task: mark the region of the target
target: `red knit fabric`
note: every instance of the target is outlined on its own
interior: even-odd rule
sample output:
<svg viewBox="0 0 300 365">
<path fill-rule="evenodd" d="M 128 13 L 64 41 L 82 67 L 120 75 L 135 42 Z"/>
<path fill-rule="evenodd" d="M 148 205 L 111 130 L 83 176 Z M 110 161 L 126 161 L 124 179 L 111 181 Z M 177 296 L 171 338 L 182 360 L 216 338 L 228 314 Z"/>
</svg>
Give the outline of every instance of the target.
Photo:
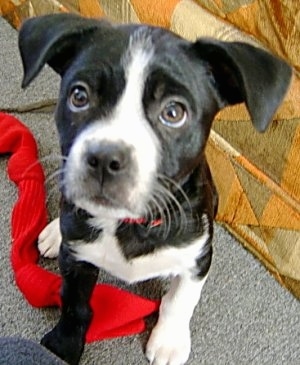
<svg viewBox="0 0 300 365">
<path fill-rule="evenodd" d="M 12 240 L 11 261 L 16 283 L 26 299 L 33 307 L 61 306 L 60 294 L 61 280 L 60 276 L 46 270 L 38 265 L 39 253 L 36 245 L 37 237 L 48 221 L 45 202 L 46 195 L 44 187 L 44 175 L 42 167 L 38 161 L 38 155 L 37 146 L 33 136 L 26 126 L 14 117 L 4 113 L 0 113 L 0 154 L 10 154 L 7 169 L 9 178 L 18 186 L 18 200 L 14 206 L 11 219 L 11 230 Z M 91 299 L 91 304 L 94 314 L 93 319 L 86 337 L 87 342 L 138 333 L 143 331 L 145 327 L 144 317 L 158 310 L 159 302 L 146 299 L 109 285 L 97 284 Z"/>
</svg>

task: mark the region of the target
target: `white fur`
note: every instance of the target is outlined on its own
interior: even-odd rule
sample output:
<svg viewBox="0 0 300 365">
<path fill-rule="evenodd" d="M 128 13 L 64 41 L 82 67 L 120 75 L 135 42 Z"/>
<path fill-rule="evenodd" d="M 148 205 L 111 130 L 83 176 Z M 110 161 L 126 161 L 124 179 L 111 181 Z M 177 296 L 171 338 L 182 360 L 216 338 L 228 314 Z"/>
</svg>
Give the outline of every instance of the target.
<svg viewBox="0 0 300 365">
<path fill-rule="evenodd" d="M 42 232 L 40 234 L 38 238 L 38 248 L 41 255 L 47 258 L 54 258 L 58 256 L 59 250 L 61 243 L 62 238 L 61 238 L 59 218 L 56 218 L 46 226 Z"/>
<path fill-rule="evenodd" d="M 195 258 L 199 256 L 203 246 L 207 242 L 208 235 L 206 234 L 197 240 L 185 247 L 179 248 L 171 247 L 158 250 L 151 254 L 132 259 L 128 261 L 123 255 L 121 251 L 116 238 L 110 234 L 103 233 L 98 239 L 92 243 L 74 243 L 73 249 L 78 260 L 86 261 L 104 269 L 113 275 L 129 283 L 146 280 L 157 277 L 166 277 L 172 275 L 177 275 L 195 267 Z"/>
<path fill-rule="evenodd" d="M 147 344 L 146 351 L 146 356 L 152 365 L 183 365 L 188 359 L 191 346 L 191 340 L 189 324 L 195 307 L 199 300 L 203 286 L 206 280 L 206 277 L 201 280 L 196 280 L 192 278 L 190 272 L 186 272 L 174 278 L 169 291 L 163 298 L 160 306 L 159 317 L 158 321 L 152 332 Z"/>
</svg>

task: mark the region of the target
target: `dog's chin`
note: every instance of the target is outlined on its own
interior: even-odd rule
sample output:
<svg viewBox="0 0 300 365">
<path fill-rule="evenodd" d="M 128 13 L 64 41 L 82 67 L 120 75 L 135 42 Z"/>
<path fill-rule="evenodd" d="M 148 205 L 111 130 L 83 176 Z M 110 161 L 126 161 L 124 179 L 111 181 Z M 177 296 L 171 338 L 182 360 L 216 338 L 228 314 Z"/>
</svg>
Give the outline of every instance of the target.
<svg viewBox="0 0 300 365">
<path fill-rule="evenodd" d="M 84 210 L 94 217 L 104 217 L 108 219 L 121 220 L 126 218 L 130 218 L 135 219 L 140 217 L 143 211 L 140 207 L 136 207 L 123 202 L 116 201 L 115 199 L 111 199 L 107 197 L 101 196 L 97 196 L 89 199 L 83 198 L 79 198 L 74 200 L 75 206 Z"/>
</svg>

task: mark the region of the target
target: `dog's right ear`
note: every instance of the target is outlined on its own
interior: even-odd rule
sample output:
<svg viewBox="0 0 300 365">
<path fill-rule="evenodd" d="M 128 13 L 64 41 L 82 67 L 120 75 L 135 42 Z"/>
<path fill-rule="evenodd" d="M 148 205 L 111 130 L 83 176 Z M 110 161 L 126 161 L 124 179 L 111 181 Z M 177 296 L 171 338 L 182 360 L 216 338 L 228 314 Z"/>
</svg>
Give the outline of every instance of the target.
<svg viewBox="0 0 300 365">
<path fill-rule="evenodd" d="M 43 66 L 47 63 L 57 72 L 61 75 L 84 44 L 84 40 L 88 37 L 103 23 L 98 20 L 85 18 L 74 14 L 55 14 L 42 16 L 31 18 L 25 21 L 22 26 L 19 33 L 19 47 L 24 69 L 24 77 L 22 83 L 23 88 L 29 85 L 32 80 L 36 77 L 41 70 Z"/>
</svg>

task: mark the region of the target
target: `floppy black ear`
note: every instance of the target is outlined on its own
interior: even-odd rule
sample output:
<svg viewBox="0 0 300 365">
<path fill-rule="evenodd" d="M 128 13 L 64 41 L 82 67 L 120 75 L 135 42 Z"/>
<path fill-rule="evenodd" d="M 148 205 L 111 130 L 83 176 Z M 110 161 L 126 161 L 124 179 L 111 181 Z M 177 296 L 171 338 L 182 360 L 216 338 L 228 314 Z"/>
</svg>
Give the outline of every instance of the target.
<svg viewBox="0 0 300 365">
<path fill-rule="evenodd" d="M 84 44 L 84 40 L 92 34 L 102 23 L 95 19 L 89 19 L 73 14 L 54 14 L 31 18 L 25 21 L 22 26 L 19 33 L 19 47 L 24 69 L 24 75 L 22 87 L 28 86 L 32 80 L 36 77 L 44 65 L 48 63 L 57 73 L 62 74 L 68 65 Z"/>
<path fill-rule="evenodd" d="M 193 50 L 200 59 L 208 63 L 210 70 L 213 75 L 216 87 L 225 105 L 231 105 L 242 102 L 245 102 L 253 123 L 256 129 L 261 132 L 265 131 L 271 121 L 287 90 L 291 79 L 292 69 L 287 63 L 265 51 L 245 43 L 235 42 L 224 42 L 207 39 L 199 39 L 193 45 Z"/>
</svg>

